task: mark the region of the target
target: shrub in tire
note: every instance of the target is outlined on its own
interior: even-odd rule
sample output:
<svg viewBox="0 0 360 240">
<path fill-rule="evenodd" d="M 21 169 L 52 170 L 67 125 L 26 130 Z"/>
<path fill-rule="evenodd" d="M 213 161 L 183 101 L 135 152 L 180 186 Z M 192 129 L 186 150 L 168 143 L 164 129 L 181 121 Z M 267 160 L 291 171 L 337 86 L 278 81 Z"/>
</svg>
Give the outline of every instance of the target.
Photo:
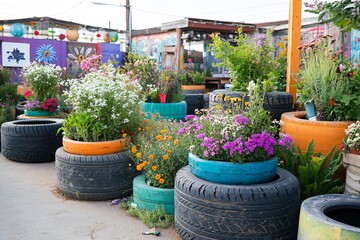
<svg viewBox="0 0 360 240">
<path fill-rule="evenodd" d="M 55 153 L 58 148 L 62 146 L 62 133 L 57 133 L 58 129 L 62 127 L 62 119 L 45 119 L 43 120 L 17 120 L 3 123 L 1 127 L 1 149 L 3 156 L 11 160 L 21 162 L 32 163 L 49 162 L 55 160 Z"/>
<path fill-rule="evenodd" d="M 360 221 L 359 217 L 360 213 L 360 197 L 356 195 L 340 194 L 329 194 L 325 195 L 321 195 L 309 198 L 304 201 L 301 206 L 298 236 L 298 240 L 327 240 L 331 239 L 342 240 L 350 240 L 360 239 Z"/>
<path fill-rule="evenodd" d="M 276 239 L 296 239 L 300 204 L 300 191 L 299 184 L 295 176 L 283 169 L 278 169 L 277 174 L 271 182 L 261 184 L 247 185 L 230 185 L 218 184 L 203 180 L 194 176 L 190 171 L 189 165 L 178 171 L 175 182 L 175 225 L 177 230 L 183 239 Z"/>
<path fill-rule="evenodd" d="M 132 185 L 133 179 L 137 174 L 134 164 L 126 151 L 112 154 L 92 156 L 78 155 L 68 153 L 61 147 L 56 152 L 56 159 L 55 163 L 57 179 L 57 184 L 60 191 L 69 197 L 82 200 L 92 200 L 96 201 L 101 200 L 109 200 L 129 195 L 132 190 Z"/>
</svg>

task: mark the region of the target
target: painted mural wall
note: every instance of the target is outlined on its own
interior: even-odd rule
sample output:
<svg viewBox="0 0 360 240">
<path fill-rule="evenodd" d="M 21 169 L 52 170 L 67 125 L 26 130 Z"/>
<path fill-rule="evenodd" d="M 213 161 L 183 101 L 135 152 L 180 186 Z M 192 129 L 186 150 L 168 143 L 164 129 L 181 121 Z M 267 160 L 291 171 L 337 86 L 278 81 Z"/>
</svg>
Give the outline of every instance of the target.
<svg viewBox="0 0 360 240">
<path fill-rule="evenodd" d="M 132 51 L 136 53 L 141 55 L 145 55 L 157 61 L 162 61 L 163 50 L 164 46 L 170 45 L 174 45 L 175 47 L 176 41 L 176 31 L 170 32 L 148 35 L 132 37 Z"/>
<path fill-rule="evenodd" d="M 66 69 L 67 78 L 75 78 L 81 73 L 80 62 L 84 59 L 95 54 L 96 54 L 96 43 L 86 43 L 52 40 L 29 38 L 0 37 L 0 65 L 7 67 L 11 70 L 11 81 L 18 84 L 22 84 L 22 79 L 20 75 L 22 67 L 33 61 L 39 61 L 47 63 L 54 64 Z M 103 56 L 102 61 L 105 62 L 109 59 L 121 63 L 123 59 L 124 53 L 120 51 L 120 44 L 101 43 L 100 46 L 100 54 Z"/>
</svg>

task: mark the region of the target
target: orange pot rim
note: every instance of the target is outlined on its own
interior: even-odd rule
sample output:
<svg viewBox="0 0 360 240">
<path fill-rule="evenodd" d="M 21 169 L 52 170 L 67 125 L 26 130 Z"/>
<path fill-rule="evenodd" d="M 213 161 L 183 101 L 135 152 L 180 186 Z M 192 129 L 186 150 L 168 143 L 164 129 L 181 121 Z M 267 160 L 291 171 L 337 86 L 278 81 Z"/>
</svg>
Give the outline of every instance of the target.
<svg viewBox="0 0 360 240">
<path fill-rule="evenodd" d="M 353 121 L 313 121 L 307 120 L 305 119 L 306 115 L 306 111 L 296 111 L 292 112 L 287 112 L 282 114 L 281 119 L 281 120 L 289 122 L 299 122 L 304 125 L 317 126 L 322 127 L 326 126 L 330 126 L 336 128 L 336 127 L 341 128 L 347 127 L 350 124 L 355 122 Z"/>
<path fill-rule="evenodd" d="M 63 139 L 63 146 L 65 151 L 72 154 L 79 155 L 102 155 L 111 154 L 124 151 L 126 148 L 127 144 L 131 142 L 131 137 L 129 136 L 119 139 L 109 141 L 93 142 L 76 141 L 68 138 L 64 136 Z"/>
<path fill-rule="evenodd" d="M 187 90 L 195 89 L 198 90 L 205 90 L 205 85 L 182 85 L 182 89 Z"/>
</svg>

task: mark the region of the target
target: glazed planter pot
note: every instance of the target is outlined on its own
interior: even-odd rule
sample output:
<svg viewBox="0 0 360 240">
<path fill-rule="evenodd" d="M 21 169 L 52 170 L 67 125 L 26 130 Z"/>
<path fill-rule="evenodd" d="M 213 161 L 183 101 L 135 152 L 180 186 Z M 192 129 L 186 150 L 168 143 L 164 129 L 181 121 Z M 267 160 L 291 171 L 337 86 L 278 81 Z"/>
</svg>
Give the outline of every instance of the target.
<svg viewBox="0 0 360 240">
<path fill-rule="evenodd" d="M 77 41 L 79 38 L 79 33 L 77 29 L 68 29 L 66 32 L 66 36 L 69 41 Z"/>
<path fill-rule="evenodd" d="M 140 175 L 135 177 L 133 181 L 133 201 L 140 209 L 149 210 L 154 210 L 158 207 L 163 207 L 167 214 L 174 214 L 174 189 L 168 189 L 153 187 L 146 184 L 145 180 L 144 175 Z"/>
<path fill-rule="evenodd" d="M 346 176 L 345 183 L 346 181 L 345 188 L 345 193 L 360 195 L 360 152 L 358 151 L 352 151 L 349 153 L 345 153 L 343 159 L 343 163 L 346 169 Z"/>
<path fill-rule="evenodd" d="M 188 159 L 191 171 L 196 177 L 212 182 L 216 183 L 227 184 L 232 184 L 236 185 L 241 184 L 245 185 L 248 184 L 253 184 L 264 183 L 270 181 L 275 175 L 277 171 L 278 165 L 278 158 L 274 157 L 266 161 L 260 162 L 239 163 L 225 162 L 220 161 L 206 160 L 199 158 L 193 154 L 189 153 Z"/>
<path fill-rule="evenodd" d="M 204 94 L 205 92 L 205 85 L 182 85 L 182 89 L 184 94 Z"/>
<path fill-rule="evenodd" d="M 344 194 L 327 194 L 313 197 L 307 199 L 302 203 L 301 208 L 299 221 L 298 240 L 308 240 L 312 239 L 321 240 L 327 240 L 332 239 L 341 240 L 360 239 L 360 222 L 359 218 L 360 210 L 360 205 L 359 196 Z"/>
<path fill-rule="evenodd" d="M 152 118 L 152 115 L 157 114 L 159 114 L 161 118 L 167 119 L 182 120 L 187 114 L 187 105 L 185 101 L 181 101 L 183 102 L 171 103 L 158 103 L 144 102 L 143 105 L 143 111 L 148 119 Z"/>
<path fill-rule="evenodd" d="M 100 155 L 111 154 L 124 151 L 125 150 L 127 145 L 131 140 L 131 138 L 129 137 L 124 138 L 111 141 L 95 142 L 89 142 L 75 141 L 70 139 L 66 137 L 63 137 L 63 146 L 65 151 L 72 154 L 81 155 L 95 155 L 93 156 Z"/>
<path fill-rule="evenodd" d="M 306 111 L 301 111 L 297 112 L 291 112 L 283 113 L 281 119 L 283 123 L 281 128 L 281 132 L 289 134 L 293 138 L 295 146 L 299 146 L 302 152 L 305 152 L 308 145 L 312 138 L 314 141 L 314 152 L 320 152 L 326 155 L 335 145 L 337 149 L 341 148 L 343 138 L 345 137 L 345 131 L 349 125 L 353 123 L 352 121 L 310 121 L 305 119 L 306 115 Z"/>
</svg>

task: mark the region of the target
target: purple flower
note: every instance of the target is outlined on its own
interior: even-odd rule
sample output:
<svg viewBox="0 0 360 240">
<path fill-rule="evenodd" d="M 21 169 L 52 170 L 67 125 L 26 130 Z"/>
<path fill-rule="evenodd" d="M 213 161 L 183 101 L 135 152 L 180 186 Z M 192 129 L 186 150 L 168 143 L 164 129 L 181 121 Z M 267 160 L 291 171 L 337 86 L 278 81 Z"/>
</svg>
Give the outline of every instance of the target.
<svg viewBox="0 0 360 240">
<path fill-rule="evenodd" d="M 193 115 L 189 115 L 185 116 L 185 118 L 186 122 L 187 121 L 191 119 L 193 119 L 197 116 Z"/>
<path fill-rule="evenodd" d="M 246 117 L 242 115 L 238 114 L 237 116 L 236 114 L 236 122 L 240 125 L 244 124 L 248 125 L 249 123 L 249 119 Z"/>
<path fill-rule="evenodd" d="M 206 137 L 207 136 L 203 133 L 199 134 L 197 136 L 198 139 L 202 139 Z"/>
<path fill-rule="evenodd" d="M 187 132 L 187 129 L 184 127 L 182 128 L 178 131 L 177 136 L 181 135 L 182 134 Z"/>
<path fill-rule="evenodd" d="M 346 69 L 346 67 L 342 64 L 339 65 L 339 70 L 342 71 Z"/>
<path fill-rule="evenodd" d="M 293 139 L 288 135 L 284 134 L 280 134 L 280 139 L 278 143 L 281 146 L 286 148 L 287 150 L 291 150 L 293 146 Z"/>
<path fill-rule="evenodd" d="M 208 156 L 208 151 L 206 150 L 205 149 L 203 153 L 206 158 L 208 158 L 209 154 Z"/>
</svg>

